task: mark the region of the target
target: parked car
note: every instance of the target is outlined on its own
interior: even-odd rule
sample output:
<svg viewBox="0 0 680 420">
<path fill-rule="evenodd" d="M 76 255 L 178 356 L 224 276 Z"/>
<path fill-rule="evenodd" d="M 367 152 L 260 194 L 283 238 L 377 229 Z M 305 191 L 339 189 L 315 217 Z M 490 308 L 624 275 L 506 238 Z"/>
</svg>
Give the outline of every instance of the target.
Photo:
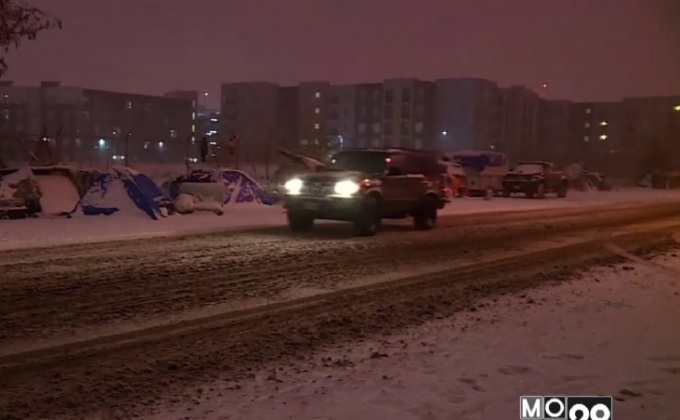
<svg viewBox="0 0 680 420">
<path fill-rule="evenodd" d="M 442 180 L 447 168 L 440 164 L 435 153 L 414 150 L 390 148 L 386 149 L 357 149 L 342 151 L 333 156 L 329 164 L 317 172 L 302 174 L 285 182 L 283 201 L 287 211 L 289 227 L 294 231 L 311 230 L 316 219 L 349 221 L 353 224 L 356 234 L 363 236 L 375 235 L 383 219 L 393 219 L 413 217 L 415 228 L 428 231 L 436 224 L 438 210 L 446 204 Z"/>
<path fill-rule="evenodd" d="M 514 193 L 519 192 L 524 194 L 529 198 L 544 198 L 546 194 L 555 193 L 559 197 L 566 197 L 568 189 L 568 181 L 566 175 L 561 171 L 554 170 L 554 165 L 549 162 L 537 161 L 519 162 L 503 179 L 503 195 L 508 198 Z"/>
</svg>

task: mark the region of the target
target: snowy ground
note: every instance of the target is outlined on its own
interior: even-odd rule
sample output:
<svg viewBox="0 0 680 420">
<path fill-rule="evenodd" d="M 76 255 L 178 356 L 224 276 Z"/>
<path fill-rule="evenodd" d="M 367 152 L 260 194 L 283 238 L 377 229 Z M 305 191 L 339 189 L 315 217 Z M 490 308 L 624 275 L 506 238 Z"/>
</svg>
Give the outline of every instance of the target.
<svg viewBox="0 0 680 420">
<path fill-rule="evenodd" d="M 5 221 L 0 221 L 0 249 L 4 249 L 58 245 L 63 244 L 178 235 L 236 229 L 258 226 L 277 226 L 286 224 L 285 215 L 280 206 L 271 207 L 246 204 L 227 206 L 224 216 L 217 216 L 209 211 L 185 216 L 173 216 L 156 222 L 137 212 L 107 216 L 87 216 L 70 219 L 36 219 Z M 565 200 L 551 197 L 544 200 L 531 200 L 519 197 L 515 198 L 495 198 L 489 202 L 480 198 L 470 198 L 456 199 L 441 212 L 442 215 L 466 214 L 492 212 L 583 207 L 613 204 L 635 204 L 680 201 L 680 191 L 633 188 L 607 192 L 572 192 Z"/>
<path fill-rule="evenodd" d="M 519 296 L 503 297 L 480 305 L 477 310 L 427 324 L 390 338 L 356 344 L 317 355 L 318 365 L 312 368 L 303 362 L 293 368 L 272 366 L 278 380 L 267 380 L 268 372 L 259 372 L 251 382 L 206 384 L 204 403 L 182 408 L 169 408 L 154 418 L 294 420 L 358 420 L 371 419 L 412 420 L 461 419 L 518 419 L 519 395 L 611 395 L 615 397 L 614 412 L 618 419 L 678 420 L 680 413 L 680 337 L 677 330 L 680 319 L 680 256 L 674 252 L 647 261 L 632 262 L 612 267 L 595 269 L 579 279 Z"/>
</svg>

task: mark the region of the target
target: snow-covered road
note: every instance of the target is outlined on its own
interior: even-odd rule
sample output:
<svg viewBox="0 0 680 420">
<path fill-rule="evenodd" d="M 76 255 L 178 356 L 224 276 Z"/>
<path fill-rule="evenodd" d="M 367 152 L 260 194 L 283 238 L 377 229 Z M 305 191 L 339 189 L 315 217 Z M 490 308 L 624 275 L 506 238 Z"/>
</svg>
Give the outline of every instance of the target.
<svg viewBox="0 0 680 420">
<path fill-rule="evenodd" d="M 680 257 L 676 251 L 641 262 L 632 262 L 596 269 L 573 281 L 516 296 L 501 297 L 480 304 L 476 309 L 448 319 L 437 320 L 397 336 L 341 347 L 316 355 L 314 368 L 305 363 L 278 368 L 276 380 L 267 380 L 267 372 L 277 370 L 276 365 L 249 382 L 207 384 L 207 393 L 199 406 L 167 408 L 155 418 L 294 420 L 360 420 L 517 419 L 520 395 L 611 395 L 616 398 L 614 412 L 618 419 L 678 420 L 680 413 Z"/>
</svg>

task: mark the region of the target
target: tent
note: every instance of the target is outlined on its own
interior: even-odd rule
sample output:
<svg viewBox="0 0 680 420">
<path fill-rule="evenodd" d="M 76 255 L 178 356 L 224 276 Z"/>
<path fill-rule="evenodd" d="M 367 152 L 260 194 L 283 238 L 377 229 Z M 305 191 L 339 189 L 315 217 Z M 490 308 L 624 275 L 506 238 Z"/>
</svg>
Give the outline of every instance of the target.
<svg viewBox="0 0 680 420">
<path fill-rule="evenodd" d="M 111 215 L 118 212 L 138 214 L 142 212 L 152 219 L 156 220 L 167 215 L 164 209 L 170 203 L 161 189 L 157 186 L 153 180 L 146 175 L 127 167 L 119 166 L 114 166 L 107 172 L 99 175 L 95 180 L 74 211 L 79 207 L 84 215 Z"/>
<path fill-rule="evenodd" d="M 5 200 L 13 199 L 22 200 L 26 203 L 28 213 L 41 213 L 53 215 L 69 214 L 79 201 L 87 189 L 91 181 L 89 172 L 66 166 L 34 167 L 26 166 L 18 169 L 0 169 L 0 199 Z"/>
<path fill-rule="evenodd" d="M 222 169 L 214 171 L 210 171 L 198 169 L 189 172 L 177 178 L 170 184 L 169 191 L 169 195 L 173 200 L 179 196 L 181 183 L 222 183 L 225 189 L 224 200 L 224 204 L 231 204 L 254 203 L 265 205 L 271 205 L 275 203 L 275 198 L 268 194 L 263 187 L 247 174 L 241 171 L 232 169 Z"/>
</svg>

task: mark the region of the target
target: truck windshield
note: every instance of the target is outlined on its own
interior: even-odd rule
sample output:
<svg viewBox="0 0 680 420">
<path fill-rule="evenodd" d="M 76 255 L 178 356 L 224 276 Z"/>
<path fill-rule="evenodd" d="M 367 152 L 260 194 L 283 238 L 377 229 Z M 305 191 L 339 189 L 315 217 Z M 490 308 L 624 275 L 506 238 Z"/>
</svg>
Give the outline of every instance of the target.
<svg viewBox="0 0 680 420">
<path fill-rule="evenodd" d="M 325 170 L 338 171 L 357 171 L 367 173 L 382 173 L 386 168 L 389 158 L 389 154 L 380 152 L 341 152 L 332 157 Z"/>
</svg>

